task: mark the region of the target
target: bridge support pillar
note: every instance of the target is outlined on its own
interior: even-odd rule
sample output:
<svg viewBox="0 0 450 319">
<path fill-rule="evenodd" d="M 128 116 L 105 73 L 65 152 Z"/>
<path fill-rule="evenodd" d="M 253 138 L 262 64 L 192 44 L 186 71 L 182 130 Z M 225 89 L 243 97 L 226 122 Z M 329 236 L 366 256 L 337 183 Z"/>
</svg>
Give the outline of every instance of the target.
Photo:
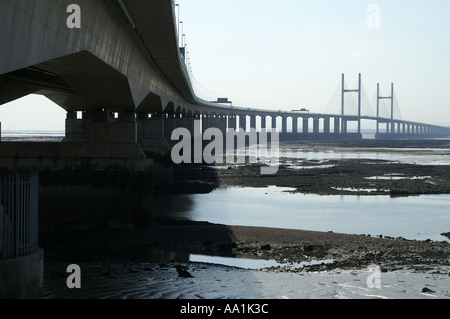
<svg viewBox="0 0 450 319">
<path fill-rule="evenodd" d="M 319 118 L 314 118 L 313 121 L 313 130 L 314 134 L 319 134 L 320 129 L 319 126 Z"/>
<path fill-rule="evenodd" d="M 288 132 L 287 127 L 287 117 L 282 117 L 282 122 L 281 133 L 286 133 Z"/>
<path fill-rule="evenodd" d="M 203 114 L 202 117 L 202 134 L 204 134 L 204 133 L 209 127 L 209 115 L 207 115 Z"/>
<path fill-rule="evenodd" d="M 194 137 L 194 125 L 196 118 L 195 118 L 196 116 L 192 114 L 184 114 L 183 116 L 185 120 L 185 128 L 188 129 L 192 137 L 193 135 Z"/>
<path fill-rule="evenodd" d="M 292 117 L 292 132 L 295 134 L 299 133 L 298 132 L 298 118 L 296 117 Z"/>
<path fill-rule="evenodd" d="M 217 128 L 219 128 L 225 138 L 226 135 L 227 129 L 227 116 L 225 115 L 221 115 L 217 117 Z"/>
<path fill-rule="evenodd" d="M 127 111 L 119 112 L 117 118 L 113 117 L 110 111 L 102 109 L 91 111 L 83 113 L 83 119 L 76 119 L 76 112 L 68 112 L 66 120 L 66 135 L 65 142 L 122 143 L 137 143 L 137 128 L 136 117 L 134 111 Z"/>
<path fill-rule="evenodd" d="M 255 115 L 251 115 L 250 118 L 250 129 L 255 129 L 256 131 L 256 117 Z"/>
<path fill-rule="evenodd" d="M 330 118 L 328 117 L 324 119 L 324 132 L 325 134 L 329 134 L 330 132 Z"/>
<path fill-rule="evenodd" d="M 150 114 L 143 112 L 138 113 L 138 123 L 137 127 L 138 135 L 138 142 L 141 146 L 143 150 L 151 153 L 160 154 L 165 154 L 170 151 L 170 147 L 168 142 L 165 137 L 165 131 L 164 127 L 165 123 L 165 114 Z"/>
<path fill-rule="evenodd" d="M 272 119 L 272 125 L 271 129 L 276 131 L 277 129 L 277 117 L 273 116 L 272 115 L 271 121 Z"/>
<path fill-rule="evenodd" d="M 340 120 L 337 116 L 335 119 L 334 117 L 334 134 L 340 134 Z"/>
<path fill-rule="evenodd" d="M 303 118 L 303 134 L 308 134 L 309 130 L 309 118 Z"/>
<path fill-rule="evenodd" d="M 177 113 L 176 115 L 175 113 L 174 126 L 175 128 L 186 127 L 185 114 Z"/>
<path fill-rule="evenodd" d="M 341 127 L 342 134 L 346 134 L 348 133 L 347 126 L 348 122 L 346 121 L 348 120 L 342 119 L 342 129 Z"/>
<path fill-rule="evenodd" d="M 219 128 L 219 116 L 217 115 L 210 115 L 209 117 L 208 124 L 208 128 Z"/>
<path fill-rule="evenodd" d="M 261 116 L 261 130 L 265 130 L 267 126 L 266 116 Z"/>
<path fill-rule="evenodd" d="M 248 131 L 247 130 L 247 116 L 245 115 L 240 115 L 239 118 L 239 130 L 243 129 L 241 130 L 244 132 Z"/>
<path fill-rule="evenodd" d="M 236 117 L 235 115 L 231 115 L 229 116 L 228 117 L 228 122 L 227 126 L 230 131 L 233 130 L 235 130 L 235 132 L 237 128 L 236 126 L 237 122 Z"/>
<path fill-rule="evenodd" d="M 0 287 L 0 299 L 40 299 L 43 297 L 44 265 L 44 252 L 42 248 L 39 248 L 28 255 L 17 258 L 9 259 L 4 260 L 0 259 L 0 273 L 2 280 L 2 284 Z"/>
<path fill-rule="evenodd" d="M 176 126 L 176 115 L 171 113 L 168 113 L 163 115 L 164 123 L 164 136 L 167 141 L 171 141 L 171 136 Z"/>
</svg>

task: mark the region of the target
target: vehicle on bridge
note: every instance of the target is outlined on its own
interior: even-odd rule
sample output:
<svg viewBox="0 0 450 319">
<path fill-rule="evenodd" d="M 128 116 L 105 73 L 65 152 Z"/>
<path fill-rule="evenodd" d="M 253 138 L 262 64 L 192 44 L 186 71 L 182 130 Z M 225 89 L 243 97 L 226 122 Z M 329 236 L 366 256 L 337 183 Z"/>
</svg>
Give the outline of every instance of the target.
<svg viewBox="0 0 450 319">
<path fill-rule="evenodd" d="M 292 110 L 292 112 L 298 112 L 309 113 L 310 111 L 309 110 L 305 108 L 301 108 L 300 110 Z"/>
<path fill-rule="evenodd" d="M 232 105 L 232 101 L 231 100 L 230 102 L 228 98 L 218 98 L 217 101 L 213 101 L 213 103 L 222 104 L 227 104 Z"/>
</svg>

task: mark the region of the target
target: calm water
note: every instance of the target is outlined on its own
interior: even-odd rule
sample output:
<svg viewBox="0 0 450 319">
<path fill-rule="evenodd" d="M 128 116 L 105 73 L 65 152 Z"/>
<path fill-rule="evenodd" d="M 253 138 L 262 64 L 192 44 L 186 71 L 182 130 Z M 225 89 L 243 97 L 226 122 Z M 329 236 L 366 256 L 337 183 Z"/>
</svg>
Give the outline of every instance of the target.
<svg viewBox="0 0 450 319">
<path fill-rule="evenodd" d="M 400 198 L 392 198 L 388 196 L 325 196 L 289 193 L 289 188 L 268 187 L 270 188 L 220 188 L 209 194 L 184 195 L 161 197 L 157 198 L 155 202 L 156 207 L 164 207 L 164 214 L 178 218 L 229 225 L 254 226 L 321 231 L 331 231 L 340 233 L 380 235 L 424 240 L 429 239 L 438 241 L 447 240 L 441 233 L 450 231 L 450 195 L 430 195 Z M 167 200 L 172 204 L 167 206 Z"/>
<path fill-rule="evenodd" d="M 427 195 L 414 197 L 392 198 L 388 196 L 325 196 L 289 193 L 289 188 L 268 187 L 270 188 L 220 188 L 209 194 L 166 196 L 158 196 L 154 201 L 155 211 L 172 217 L 230 225 L 255 226 L 322 231 L 330 231 L 342 233 L 380 235 L 413 239 L 449 240 L 439 234 L 450 231 L 450 195 Z M 282 150 L 280 156 L 309 161 L 319 161 L 321 166 L 331 159 L 351 159 L 383 160 L 421 164 L 450 165 L 450 152 L 446 149 L 402 149 L 403 153 L 391 152 L 385 148 L 366 151 L 316 151 Z M 55 132 L 18 131 L 2 133 L 2 140 L 60 141 L 63 137 L 65 132 Z M 425 150 L 430 154 L 421 154 Z"/>
</svg>

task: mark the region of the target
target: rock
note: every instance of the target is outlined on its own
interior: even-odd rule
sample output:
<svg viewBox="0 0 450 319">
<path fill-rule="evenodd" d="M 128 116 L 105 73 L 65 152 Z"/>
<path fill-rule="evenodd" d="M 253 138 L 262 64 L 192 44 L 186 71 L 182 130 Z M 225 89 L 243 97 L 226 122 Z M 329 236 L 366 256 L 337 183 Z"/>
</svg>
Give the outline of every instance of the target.
<svg viewBox="0 0 450 319">
<path fill-rule="evenodd" d="M 178 265 L 177 264 L 176 269 L 178 274 L 180 278 L 194 278 L 194 276 L 193 276 L 187 271 L 187 267 L 182 266 Z"/>
<path fill-rule="evenodd" d="M 424 287 L 421 292 L 422 293 L 433 293 L 436 292 L 426 287 Z"/>
<path fill-rule="evenodd" d="M 367 253 L 364 257 L 364 259 L 369 260 L 373 260 L 375 257 L 376 256 L 372 253 Z"/>
<path fill-rule="evenodd" d="M 302 247 L 305 252 L 322 251 L 326 248 L 322 245 L 306 245 Z"/>
<path fill-rule="evenodd" d="M 271 246 L 269 244 L 261 246 L 261 250 L 266 251 L 271 249 Z"/>
</svg>

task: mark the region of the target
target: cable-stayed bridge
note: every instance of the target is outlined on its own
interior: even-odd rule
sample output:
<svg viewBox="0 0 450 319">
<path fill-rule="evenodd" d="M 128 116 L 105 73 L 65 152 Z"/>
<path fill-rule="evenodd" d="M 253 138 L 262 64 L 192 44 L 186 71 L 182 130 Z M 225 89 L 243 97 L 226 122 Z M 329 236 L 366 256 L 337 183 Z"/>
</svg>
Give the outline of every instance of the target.
<svg viewBox="0 0 450 319">
<path fill-rule="evenodd" d="M 394 91 L 394 84 L 391 84 L 391 90 L 389 95 L 382 95 L 380 91 L 380 84 L 377 85 L 377 94 L 374 102 L 370 102 L 363 87 L 361 73 L 358 77 L 358 83 L 356 88 L 348 88 L 344 74 L 342 74 L 342 81 L 324 113 L 311 112 L 307 108 L 287 110 L 281 110 L 276 107 L 260 106 L 246 107 L 245 104 L 254 105 L 258 103 L 226 97 L 202 87 L 196 93 L 200 96 L 207 96 L 214 101 L 207 101 L 203 100 L 199 102 L 206 109 L 196 111 L 179 108 L 170 114 L 166 115 L 166 119 L 174 119 L 178 127 L 180 119 L 192 117 L 202 120 L 203 131 L 210 127 L 219 127 L 225 132 L 230 129 L 241 130 L 259 129 L 276 130 L 280 133 L 281 140 L 297 140 L 320 139 L 324 140 L 345 139 L 362 139 L 362 121 L 373 121 L 373 126 L 376 133 L 375 138 L 425 138 L 449 136 L 449 129 L 441 126 L 405 120 L 402 117 Z M 372 109 L 375 103 L 375 110 Z"/>
</svg>

